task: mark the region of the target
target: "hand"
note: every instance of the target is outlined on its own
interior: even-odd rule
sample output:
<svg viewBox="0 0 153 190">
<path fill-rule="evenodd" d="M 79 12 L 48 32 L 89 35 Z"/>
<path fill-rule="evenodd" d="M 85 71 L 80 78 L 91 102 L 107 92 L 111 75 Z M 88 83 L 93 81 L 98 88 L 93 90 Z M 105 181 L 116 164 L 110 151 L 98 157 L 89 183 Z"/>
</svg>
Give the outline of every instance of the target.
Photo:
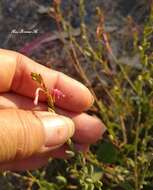
<svg viewBox="0 0 153 190">
<path fill-rule="evenodd" d="M 76 148 L 85 152 L 88 148 L 89 144 L 94 143 L 101 137 L 105 129 L 104 125 L 96 118 L 82 112 L 86 110 L 93 104 L 93 98 L 90 92 L 85 86 L 73 79 L 59 72 L 47 68 L 16 52 L 1 49 L 0 52 L 0 170 L 18 170 L 35 169 L 42 166 L 47 163 L 49 157 L 65 158 L 66 156 L 65 150 L 69 147 L 63 144 L 71 137 L 75 143 Z M 35 92 L 37 88 L 37 83 L 31 79 L 31 72 L 40 73 L 47 87 L 50 91 L 55 87 L 60 90 L 65 94 L 65 98 L 56 100 L 56 109 L 58 114 L 47 112 L 46 98 L 41 93 L 39 106 L 34 106 L 33 101 Z"/>
</svg>

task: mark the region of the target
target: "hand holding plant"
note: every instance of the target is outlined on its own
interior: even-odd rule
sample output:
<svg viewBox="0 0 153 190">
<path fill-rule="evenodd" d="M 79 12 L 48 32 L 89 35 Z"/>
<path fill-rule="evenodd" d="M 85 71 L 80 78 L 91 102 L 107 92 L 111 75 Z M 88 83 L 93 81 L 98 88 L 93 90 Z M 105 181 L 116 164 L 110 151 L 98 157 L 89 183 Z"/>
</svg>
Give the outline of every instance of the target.
<svg viewBox="0 0 153 190">
<path fill-rule="evenodd" d="M 0 82 L 0 93 L 1 91 L 0 100 L 0 145 L 0 170 L 16 170 L 34 169 L 46 164 L 50 157 L 59 157 L 63 158 L 67 156 L 65 152 L 68 147 L 64 143 L 72 136 L 76 146 L 80 150 L 87 150 L 89 144 L 94 142 L 101 137 L 104 129 L 103 126 L 99 120 L 88 115 L 82 112 L 90 107 L 93 102 L 92 96 L 87 88 L 80 83 L 61 73 L 47 68 L 18 53 L 6 50 L 0 50 L 0 70 L 2 79 Z M 36 107 L 33 102 L 36 91 L 36 96 L 40 87 L 36 82 L 32 80 L 31 75 L 32 71 L 34 73 L 40 73 L 45 83 L 40 85 L 46 85 L 41 87 L 39 99 L 39 103 Z M 51 112 L 47 112 L 46 96 L 41 92 L 42 90 L 49 94 L 50 92 L 52 95 L 52 100 L 57 108 L 56 110 L 56 114 Z"/>
</svg>

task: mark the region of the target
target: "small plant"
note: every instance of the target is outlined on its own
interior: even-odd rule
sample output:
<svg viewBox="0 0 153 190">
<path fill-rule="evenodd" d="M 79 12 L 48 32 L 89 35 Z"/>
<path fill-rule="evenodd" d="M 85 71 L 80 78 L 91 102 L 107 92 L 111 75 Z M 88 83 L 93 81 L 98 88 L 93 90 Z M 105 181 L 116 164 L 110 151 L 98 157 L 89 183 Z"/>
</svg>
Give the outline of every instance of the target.
<svg viewBox="0 0 153 190">
<path fill-rule="evenodd" d="M 36 73 L 31 73 L 31 76 L 33 80 L 37 82 L 39 86 L 38 87 L 36 90 L 35 94 L 34 105 L 37 105 L 38 104 L 39 94 L 41 92 L 43 92 L 47 99 L 48 107 L 48 111 L 55 112 L 55 108 L 54 104 L 56 100 L 57 97 L 57 99 L 64 98 L 65 96 L 65 94 L 59 90 L 57 89 L 52 89 L 52 93 L 51 91 L 50 93 L 46 86 L 41 75 Z"/>
</svg>

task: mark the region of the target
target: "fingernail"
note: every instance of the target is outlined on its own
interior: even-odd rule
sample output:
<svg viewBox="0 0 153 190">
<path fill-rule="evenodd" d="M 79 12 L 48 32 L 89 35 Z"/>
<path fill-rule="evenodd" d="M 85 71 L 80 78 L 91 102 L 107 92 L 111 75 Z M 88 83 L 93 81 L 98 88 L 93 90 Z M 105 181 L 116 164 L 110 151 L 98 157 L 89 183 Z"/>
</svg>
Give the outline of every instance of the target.
<svg viewBox="0 0 153 190">
<path fill-rule="evenodd" d="M 93 105 L 95 101 L 95 99 L 93 95 L 91 93 L 92 105 Z"/>
<path fill-rule="evenodd" d="M 105 125 L 97 116 L 93 116 L 97 121 L 101 127 L 102 132 L 102 136 L 105 132 L 106 130 L 107 132 L 107 127 Z"/>
<path fill-rule="evenodd" d="M 102 134 L 99 138 L 98 140 L 104 139 L 103 138 L 104 135 L 107 130 L 107 129 L 103 123 L 102 126 Z"/>
<path fill-rule="evenodd" d="M 66 117 L 59 115 L 53 115 L 47 112 L 46 113 L 45 115 L 44 111 L 42 114 L 38 112 L 37 115 L 41 121 L 45 129 L 45 146 L 50 147 L 50 146 L 54 146 L 64 144 L 67 140 L 73 136 L 75 128 L 74 129 L 74 124 L 72 120 Z"/>
<path fill-rule="evenodd" d="M 103 123 L 103 135 L 105 133 L 107 129 L 105 125 Z"/>
<path fill-rule="evenodd" d="M 75 131 L 75 127 L 73 121 L 69 118 L 64 116 L 60 116 L 63 121 L 64 119 L 64 121 L 67 125 L 68 127 L 69 125 L 69 138 L 72 137 Z"/>
</svg>

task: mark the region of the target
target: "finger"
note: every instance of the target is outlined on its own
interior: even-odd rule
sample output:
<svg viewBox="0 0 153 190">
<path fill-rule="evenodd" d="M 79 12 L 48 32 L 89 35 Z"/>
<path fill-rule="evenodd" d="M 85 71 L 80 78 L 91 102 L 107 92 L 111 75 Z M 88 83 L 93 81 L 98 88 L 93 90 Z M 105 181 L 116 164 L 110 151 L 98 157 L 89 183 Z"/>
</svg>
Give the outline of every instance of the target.
<svg viewBox="0 0 153 190">
<path fill-rule="evenodd" d="M 16 172 L 19 171 L 32 170 L 37 169 L 41 167 L 46 165 L 48 162 L 49 157 L 45 155 L 34 155 L 30 157 L 22 160 L 17 161 L 13 161 L 6 163 L 0 164 L 0 169 L 1 173 L 3 171 L 7 171 L 7 170 Z"/>
<path fill-rule="evenodd" d="M 13 93 L 1 93 L 0 96 L 0 109 L 9 108 L 17 108 L 27 110 L 43 111 L 47 111 L 47 104 L 45 103 L 40 102 L 38 105 L 34 105 L 34 103 L 32 99 L 27 97 L 23 96 Z"/>
<path fill-rule="evenodd" d="M 15 92 L 28 97 L 34 98 L 34 96 L 37 86 L 36 82 L 31 79 L 31 72 L 33 72 L 41 74 L 43 78 L 46 85 L 50 92 L 51 92 L 53 91 L 51 90 L 56 88 L 60 90 L 65 94 L 65 98 L 57 99 L 56 101 L 56 105 L 65 109 L 74 111 L 79 112 L 87 109 L 91 106 L 93 102 L 93 98 L 91 94 L 87 88 L 83 85 L 75 80 L 63 74 L 63 73 L 52 70 L 44 66 L 39 64 L 23 55 L 16 52 L 1 49 L 0 52 L 0 74 L 1 72 L 0 92 L 8 92 L 6 91 L 12 90 Z M 39 97 L 41 101 L 45 101 L 45 97 L 43 95 Z"/>
<path fill-rule="evenodd" d="M 91 116 L 85 113 L 78 114 L 74 113 L 72 113 L 58 109 L 57 112 L 62 115 L 72 118 L 73 121 L 75 125 L 75 132 L 72 138 L 74 142 L 85 144 L 93 144 L 97 142 L 98 140 L 102 139 L 102 137 L 106 129 L 105 125 L 101 122 L 101 120 L 96 117 Z"/>
<path fill-rule="evenodd" d="M 27 111 L 15 109 L 1 109 L 0 112 L 0 163 L 1 163 L 13 160 L 18 160 L 29 157 L 32 155 L 42 151 L 49 151 L 54 148 L 63 144 L 73 135 L 74 131 L 74 125 L 72 121 L 68 118 L 50 113 L 49 112 Z"/>
<path fill-rule="evenodd" d="M 0 171 L 4 171 L 8 170 L 15 171 L 34 170 L 46 165 L 47 164 L 50 157 L 54 158 L 58 158 L 65 159 L 69 158 L 69 155 L 65 151 L 69 149 L 68 146 L 64 145 L 63 146 L 57 149 L 50 152 L 37 155 L 34 155 L 26 159 L 25 159 L 18 161 L 13 161 L 8 163 L 0 164 Z M 87 152 L 89 147 L 88 145 L 84 145 L 76 144 L 75 147 L 77 151 Z"/>
<path fill-rule="evenodd" d="M 71 118 L 75 124 L 75 133 L 73 137 L 73 140 L 78 143 L 82 143 L 87 144 L 95 143 L 98 139 L 102 138 L 103 133 L 105 132 L 106 128 L 104 125 L 98 118 L 90 116 L 89 115 L 84 113 L 78 114 L 71 112 L 67 112 L 67 111 L 56 108 L 57 113 L 61 115 L 64 115 Z M 32 109 L 35 110 L 47 110 L 47 108 L 46 104 L 41 103 L 36 107 L 34 107 L 32 100 L 29 98 L 28 98 L 13 94 L 3 94 L 3 96 L 0 96 L 0 108 L 7 108 L 11 107 L 14 108 L 18 108 L 30 110 Z"/>
</svg>

